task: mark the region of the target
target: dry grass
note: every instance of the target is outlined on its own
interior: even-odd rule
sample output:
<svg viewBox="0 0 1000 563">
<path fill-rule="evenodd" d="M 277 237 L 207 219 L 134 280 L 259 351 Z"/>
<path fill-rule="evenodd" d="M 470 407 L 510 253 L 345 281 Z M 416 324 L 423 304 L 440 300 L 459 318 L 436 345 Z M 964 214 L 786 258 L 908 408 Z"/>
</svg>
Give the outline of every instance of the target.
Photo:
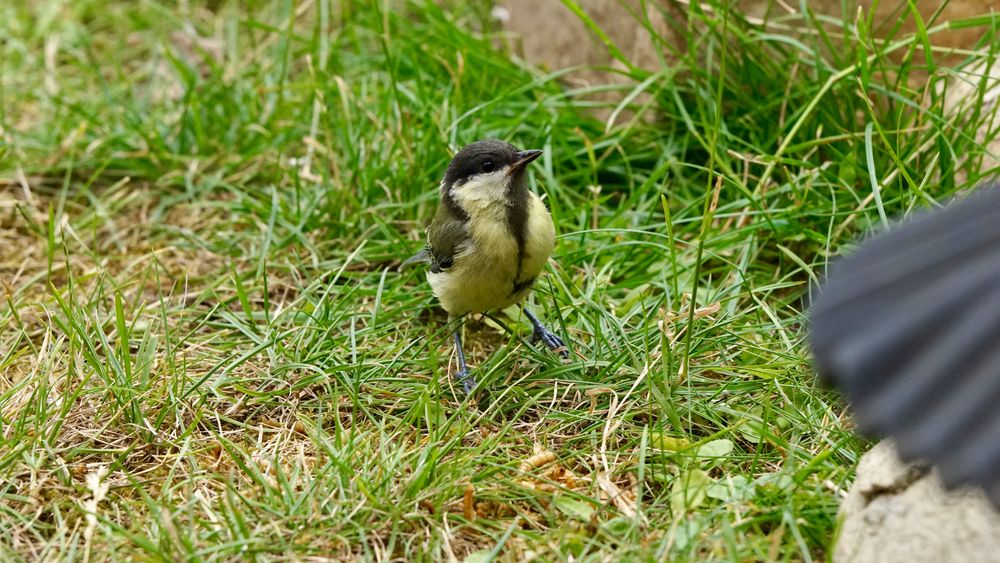
<svg viewBox="0 0 1000 563">
<path fill-rule="evenodd" d="M 3 58 L 0 97 L 0 495 L 0 559 L 427 559 L 650 559 L 805 560 L 822 558 L 836 527 L 837 504 L 862 449 L 836 396 L 815 385 L 804 340 L 804 299 L 831 254 L 884 213 L 894 216 L 969 188 L 992 171 L 988 144 L 995 108 L 947 120 L 934 85 L 890 81 L 922 63 L 921 36 L 908 36 L 891 59 L 884 43 L 858 35 L 844 59 L 814 43 L 790 46 L 740 18 L 689 12 L 708 33 L 687 37 L 690 53 L 656 75 L 637 71 L 628 82 L 648 105 L 623 108 L 637 119 L 609 129 L 589 118 L 594 91 L 565 91 L 557 75 L 543 75 L 494 50 L 486 5 L 407 4 L 385 14 L 362 2 L 141 3 L 88 0 L 0 7 Z M 537 309 L 572 341 L 567 362 L 531 346 L 517 313 L 468 322 L 466 351 L 484 389 L 469 399 L 455 389 L 449 331 L 419 274 L 395 268 L 419 243 L 450 148 L 490 135 L 547 151 L 532 172 L 563 233 L 554 261 L 533 297 Z M 868 170 L 876 171 L 883 197 L 874 199 Z M 968 57 L 967 69 L 993 54 Z"/>
</svg>

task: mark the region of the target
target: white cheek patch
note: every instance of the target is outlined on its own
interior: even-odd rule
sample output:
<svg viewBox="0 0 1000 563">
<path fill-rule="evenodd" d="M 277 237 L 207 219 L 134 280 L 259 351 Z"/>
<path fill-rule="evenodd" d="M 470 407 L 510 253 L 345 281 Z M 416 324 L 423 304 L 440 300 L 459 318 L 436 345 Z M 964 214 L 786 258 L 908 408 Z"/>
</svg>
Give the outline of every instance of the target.
<svg viewBox="0 0 1000 563">
<path fill-rule="evenodd" d="M 483 203 L 506 200 L 510 179 L 507 173 L 507 167 L 490 173 L 481 173 L 470 178 L 461 186 L 452 189 L 452 194 L 460 203 L 477 201 Z"/>
</svg>

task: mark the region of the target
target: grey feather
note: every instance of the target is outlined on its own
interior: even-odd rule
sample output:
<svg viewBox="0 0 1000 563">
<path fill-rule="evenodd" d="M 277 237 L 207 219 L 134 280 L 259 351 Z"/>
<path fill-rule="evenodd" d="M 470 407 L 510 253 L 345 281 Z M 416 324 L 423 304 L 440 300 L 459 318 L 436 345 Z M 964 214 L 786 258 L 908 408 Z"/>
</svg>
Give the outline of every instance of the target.
<svg viewBox="0 0 1000 563">
<path fill-rule="evenodd" d="M 857 425 L 864 433 L 894 436 L 903 459 L 933 461 L 946 485 L 975 484 L 983 487 L 1000 507 L 1000 411 L 995 407 L 1000 396 L 1000 255 L 1000 188 L 985 189 L 932 213 L 924 213 L 862 244 L 857 251 L 832 265 L 829 276 L 812 307 L 812 346 L 821 375 L 838 385 L 851 400 Z"/>
<path fill-rule="evenodd" d="M 466 244 L 470 237 L 467 227 L 469 217 L 453 200 L 447 186 L 443 186 L 441 203 L 427 231 L 428 240 L 427 249 L 432 273 L 438 273 L 451 267 L 458 252 Z"/>
<path fill-rule="evenodd" d="M 448 269 L 454 264 L 455 257 L 465 246 L 469 242 L 470 238 L 467 226 L 468 218 L 457 207 L 448 205 L 441 205 L 438 209 L 434 219 L 427 231 L 428 243 L 422 250 L 402 263 L 400 269 L 419 263 L 429 264 L 432 272 L 439 273 Z"/>
<path fill-rule="evenodd" d="M 426 246 L 417 253 L 404 261 L 400 266 L 400 270 L 419 263 L 431 263 L 432 258 L 429 246 Z"/>
</svg>

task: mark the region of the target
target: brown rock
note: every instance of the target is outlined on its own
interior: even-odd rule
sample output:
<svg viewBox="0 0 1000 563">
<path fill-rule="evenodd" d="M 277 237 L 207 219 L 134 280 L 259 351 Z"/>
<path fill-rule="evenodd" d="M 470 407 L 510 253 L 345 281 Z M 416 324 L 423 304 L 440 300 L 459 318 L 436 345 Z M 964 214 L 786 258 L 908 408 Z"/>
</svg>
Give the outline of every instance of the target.
<svg viewBox="0 0 1000 563">
<path fill-rule="evenodd" d="M 505 27 L 516 35 L 515 50 L 534 65 L 553 70 L 578 66 L 601 67 L 625 70 L 625 65 L 615 59 L 604 44 L 587 27 L 584 23 L 558 0 L 503 0 L 500 4 L 505 10 Z M 641 2 L 637 0 L 580 0 L 579 4 L 584 11 L 601 29 L 621 52 L 625 59 L 638 68 L 647 69 L 660 68 L 660 55 L 670 58 L 669 51 L 658 46 L 661 39 L 675 46 L 682 45 L 682 40 L 669 26 L 663 11 L 652 2 Z M 620 91 L 594 93 L 588 98 L 607 103 L 609 107 L 597 112 L 598 118 L 605 119 L 611 114 L 613 105 L 627 94 L 631 79 L 616 72 L 591 68 L 583 68 L 566 75 L 565 80 L 573 88 L 584 88 L 603 85 L 623 85 Z M 642 15 L 642 5 L 646 6 L 645 15 L 656 36 L 638 22 L 633 14 Z M 666 12 L 683 18 L 681 12 L 668 7 Z"/>
<path fill-rule="evenodd" d="M 500 5 L 506 9 L 505 27 L 519 37 L 521 51 L 526 59 L 534 64 L 555 69 L 581 65 L 612 65 L 613 61 L 606 48 L 560 0 L 501 0 Z M 685 2 L 666 0 L 643 2 L 636 0 L 579 0 L 580 7 L 607 35 L 631 63 L 640 68 L 649 69 L 658 67 L 661 54 L 669 58 L 669 50 L 658 46 L 662 40 L 674 48 L 684 48 L 682 38 L 669 27 L 667 18 L 673 18 L 678 26 L 683 28 L 687 19 Z M 927 27 L 940 23 L 1000 11 L 1000 0 L 951 0 L 932 21 L 942 2 L 938 0 L 916 0 L 916 5 Z M 741 0 L 737 4 L 740 11 L 751 19 L 771 21 L 798 12 L 799 2 L 775 2 L 771 0 Z M 908 10 L 906 1 L 884 0 L 876 4 L 873 0 L 864 0 L 857 3 L 867 12 L 875 3 L 874 34 L 884 37 L 902 12 Z M 984 27 L 977 26 L 961 29 L 945 30 L 932 35 L 932 43 L 939 47 L 972 49 L 983 34 Z M 817 14 L 854 19 L 856 12 L 842 13 L 840 2 L 823 2 L 813 1 L 806 4 Z M 913 18 L 909 15 L 896 36 L 912 33 L 917 27 Z M 649 25 L 659 37 L 655 39 L 646 28 L 638 23 L 633 14 L 648 17 Z"/>
<path fill-rule="evenodd" d="M 532 64 L 553 70 L 579 66 L 587 67 L 566 75 L 565 79 L 573 88 L 612 85 L 622 86 L 618 91 L 594 93 L 588 98 L 608 103 L 607 109 L 596 112 L 601 119 L 608 118 L 615 104 L 625 97 L 632 84 L 632 80 L 618 72 L 592 68 L 603 67 L 624 71 L 625 65 L 615 59 L 595 34 L 559 0 L 500 0 L 505 28 L 513 33 L 515 50 Z M 645 70 L 660 69 L 662 60 L 671 61 L 671 50 L 686 49 L 683 38 L 670 27 L 670 20 L 682 29 L 687 23 L 687 2 L 665 0 L 641 2 L 637 0 L 578 0 L 579 6 L 602 30 L 630 64 Z M 942 2 L 938 0 L 916 0 L 915 4 L 928 27 L 944 22 L 1000 11 L 1000 0 L 952 0 L 934 17 Z M 775 2 L 771 0 L 740 0 L 737 4 L 739 10 L 752 20 L 773 21 L 797 12 L 800 2 Z M 906 0 L 863 1 L 857 3 L 866 11 L 875 6 L 873 34 L 883 37 L 891 30 L 902 11 L 908 10 Z M 963 29 L 946 30 L 933 34 L 930 41 L 935 47 L 973 49 L 984 32 L 984 27 L 976 26 Z M 842 13 L 840 2 L 812 1 L 807 3 L 810 10 L 823 15 L 853 19 L 857 12 Z M 907 16 L 903 25 L 893 36 L 899 37 L 912 32 L 917 28 L 914 18 Z M 960 56 L 946 58 L 939 51 L 934 58 L 940 63 L 955 63 Z M 650 29 L 638 23 L 636 16 L 644 17 Z M 792 20 L 792 25 L 801 25 L 801 20 Z"/>
</svg>

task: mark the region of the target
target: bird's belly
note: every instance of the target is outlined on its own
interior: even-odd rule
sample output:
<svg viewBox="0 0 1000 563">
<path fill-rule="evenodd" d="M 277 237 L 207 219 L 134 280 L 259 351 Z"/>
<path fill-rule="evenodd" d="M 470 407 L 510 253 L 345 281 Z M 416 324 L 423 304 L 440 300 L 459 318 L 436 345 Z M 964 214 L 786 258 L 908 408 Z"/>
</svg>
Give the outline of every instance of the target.
<svg viewBox="0 0 1000 563">
<path fill-rule="evenodd" d="M 513 283 L 509 274 L 494 269 L 466 267 L 453 269 L 452 271 L 428 274 L 428 279 L 443 308 L 451 315 L 455 316 L 504 308 L 520 300 L 526 292 L 513 293 Z"/>
<path fill-rule="evenodd" d="M 515 302 L 517 296 L 513 294 L 515 276 L 517 272 L 517 248 L 512 236 L 509 241 L 500 237 L 478 238 L 474 236 L 470 248 L 456 256 L 454 267 L 439 273 L 428 273 L 428 280 L 445 311 L 454 316 L 503 308 Z"/>
<path fill-rule="evenodd" d="M 505 222 L 501 220 L 486 220 L 482 217 L 472 221 L 471 244 L 456 256 L 453 267 L 438 273 L 428 273 L 428 281 L 444 309 L 453 316 L 505 308 L 521 301 L 529 292 L 531 283 L 542 271 L 554 244 L 554 228 L 550 217 L 541 202 L 536 202 L 544 214 L 534 215 L 527 226 L 525 252 L 519 255 L 516 239 L 511 235 Z"/>
</svg>

